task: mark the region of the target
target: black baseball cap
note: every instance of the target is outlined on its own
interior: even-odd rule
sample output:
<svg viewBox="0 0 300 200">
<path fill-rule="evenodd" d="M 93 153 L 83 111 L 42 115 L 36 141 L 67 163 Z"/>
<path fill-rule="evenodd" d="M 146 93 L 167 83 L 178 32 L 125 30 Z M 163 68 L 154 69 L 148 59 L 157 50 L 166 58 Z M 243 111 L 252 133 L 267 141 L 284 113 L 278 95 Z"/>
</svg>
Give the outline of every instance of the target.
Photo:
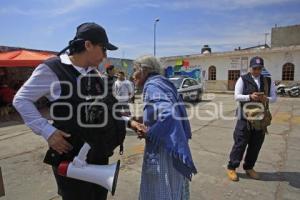
<svg viewBox="0 0 300 200">
<path fill-rule="evenodd" d="M 66 50 L 70 48 L 71 45 L 77 42 L 80 42 L 88 40 L 94 43 L 98 43 L 102 45 L 108 50 L 116 50 L 119 48 L 109 42 L 105 29 L 101 26 L 93 22 L 88 22 L 80 25 L 77 28 L 76 34 L 73 40 L 70 41 L 68 46 L 62 50 L 58 53 L 58 56 L 65 52 Z"/>
<path fill-rule="evenodd" d="M 264 67 L 264 60 L 260 57 L 256 56 L 256 57 L 251 58 L 250 62 L 250 66 L 251 68 L 260 67 Z"/>
<path fill-rule="evenodd" d="M 89 23 L 84 23 L 78 26 L 77 29 L 76 35 L 74 39 L 78 39 L 89 40 L 89 41 L 102 44 L 106 49 L 111 50 L 116 50 L 119 48 L 109 42 L 105 29 L 101 26 L 97 24 L 92 22 L 87 22 Z"/>
</svg>

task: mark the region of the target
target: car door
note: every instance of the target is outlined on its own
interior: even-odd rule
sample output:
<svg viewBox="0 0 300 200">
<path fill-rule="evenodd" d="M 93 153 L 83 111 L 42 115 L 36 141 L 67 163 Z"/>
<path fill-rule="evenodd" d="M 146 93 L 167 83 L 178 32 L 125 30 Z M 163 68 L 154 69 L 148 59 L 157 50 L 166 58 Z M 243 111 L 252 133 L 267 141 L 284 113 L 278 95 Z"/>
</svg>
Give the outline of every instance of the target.
<svg viewBox="0 0 300 200">
<path fill-rule="evenodd" d="M 193 79 L 189 79 L 190 85 L 188 92 L 189 99 L 192 100 L 193 100 L 197 99 L 199 91 L 199 87 L 200 87 L 199 83 L 195 80 Z"/>
<path fill-rule="evenodd" d="M 189 99 L 190 101 L 191 97 L 195 95 L 194 93 L 197 93 L 194 87 L 194 84 L 191 79 L 185 79 L 182 86 L 182 95 L 184 99 Z"/>
<path fill-rule="evenodd" d="M 193 89 L 194 89 L 198 91 L 198 93 L 202 93 L 203 92 L 202 89 L 202 84 L 195 80 L 196 79 L 191 79 L 191 80 L 193 84 Z"/>
</svg>

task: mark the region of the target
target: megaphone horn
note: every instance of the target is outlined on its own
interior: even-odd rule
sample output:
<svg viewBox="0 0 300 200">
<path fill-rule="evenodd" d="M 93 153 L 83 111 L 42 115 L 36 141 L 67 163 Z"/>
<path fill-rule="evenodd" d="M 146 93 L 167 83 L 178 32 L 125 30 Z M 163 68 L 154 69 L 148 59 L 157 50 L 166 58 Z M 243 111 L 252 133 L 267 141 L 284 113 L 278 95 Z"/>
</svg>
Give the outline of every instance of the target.
<svg viewBox="0 0 300 200">
<path fill-rule="evenodd" d="M 117 183 L 120 167 L 120 160 L 113 164 L 109 165 L 99 165 L 87 164 L 85 160 L 86 160 L 86 156 L 91 147 L 86 143 L 81 149 L 77 157 L 74 158 L 73 162 L 64 161 L 59 165 L 58 170 L 59 175 L 84 181 L 97 184 L 107 189 L 114 195 L 116 189 Z"/>
</svg>

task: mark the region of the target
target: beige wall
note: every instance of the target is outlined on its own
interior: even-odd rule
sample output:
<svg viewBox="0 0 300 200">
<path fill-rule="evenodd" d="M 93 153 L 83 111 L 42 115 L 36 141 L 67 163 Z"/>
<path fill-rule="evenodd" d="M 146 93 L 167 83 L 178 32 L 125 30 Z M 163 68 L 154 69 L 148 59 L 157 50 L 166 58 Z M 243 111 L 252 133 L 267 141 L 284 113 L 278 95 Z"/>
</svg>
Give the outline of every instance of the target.
<svg viewBox="0 0 300 200">
<path fill-rule="evenodd" d="M 205 85 L 205 90 L 208 91 L 227 91 L 228 87 L 228 81 L 226 80 L 218 80 L 214 81 L 206 81 L 204 87 Z"/>
<path fill-rule="evenodd" d="M 268 71 L 272 74 L 272 80 L 279 81 L 282 79 L 282 68 L 285 63 L 290 62 L 295 65 L 295 72 L 294 81 L 300 81 L 300 46 L 297 47 L 285 48 L 280 48 L 261 50 L 242 51 L 230 52 L 218 53 L 206 55 L 192 55 L 188 56 L 176 57 L 162 58 L 163 60 L 164 66 L 174 66 L 177 59 L 182 58 L 188 59 L 191 66 L 200 66 L 202 70 L 206 70 L 205 85 L 207 90 L 215 90 L 222 91 L 228 89 L 228 70 L 240 70 L 241 66 L 241 58 L 248 58 L 248 61 L 245 66 L 249 66 L 250 59 L 255 56 L 259 56 L 263 58 L 265 62 L 265 66 Z M 208 68 L 212 65 L 216 67 L 216 81 L 208 81 Z M 237 62 L 239 64 L 234 64 Z"/>
<path fill-rule="evenodd" d="M 274 47 L 278 47 L 294 45 L 300 45 L 300 25 L 294 25 L 296 26 L 292 26 L 282 27 L 272 28 L 271 41 L 271 46 Z"/>
</svg>

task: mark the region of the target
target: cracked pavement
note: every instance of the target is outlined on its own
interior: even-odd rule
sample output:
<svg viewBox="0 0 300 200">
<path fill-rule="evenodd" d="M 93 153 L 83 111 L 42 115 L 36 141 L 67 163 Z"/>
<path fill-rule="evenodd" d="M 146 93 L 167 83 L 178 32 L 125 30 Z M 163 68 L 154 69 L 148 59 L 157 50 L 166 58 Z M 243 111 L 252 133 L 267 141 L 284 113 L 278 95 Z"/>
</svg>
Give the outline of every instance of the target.
<svg viewBox="0 0 300 200">
<path fill-rule="evenodd" d="M 198 174 L 194 176 L 191 185 L 191 200 L 233 200 L 237 199 L 296 200 L 300 199 L 300 105 L 300 98 L 278 98 L 277 103 L 270 105 L 273 116 L 272 124 L 267 135 L 255 168 L 261 175 L 261 180 L 255 180 L 249 179 L 241 168 L 237 169 L 240 176 L 240 182 L 232 182 L 227 179 L 226 172 L 226 167 L 228 160 L 228 155 L 231 149 L 233 142 L 232 136 L 235 123 L 234 117 L 236 105 L 232 95 L 218 94 L 205 95 L 204 101 L 187 107 L 189 113 L 195 113 L 190 120 L 193 132 L 193 138 L 190 143 L 194 161 L 198 170 Z M 18 120 L 0 123 L 0 160 L 5 186 L 6 196 L 0 198 L 0 200 L 59 200 L 56 191 L 56 185 L 49 166 L 42 163 L 43 157 L 48 145 L 42 138 L 35 135 L 23 124 Z M 137 139 L 134 133 L 128 132 L 125 144 L 125 152 L 123 156 L 116 155 L 112 158 L 111 163 L 121 158 L 121 169 L 116 193 L 114 197 L 109 196 L 109 200 L 129 200 L 138 199 L 139 188 L 144 142 Z M 211 117 L 213 112 L 219 117 Z"/>
</svg>

